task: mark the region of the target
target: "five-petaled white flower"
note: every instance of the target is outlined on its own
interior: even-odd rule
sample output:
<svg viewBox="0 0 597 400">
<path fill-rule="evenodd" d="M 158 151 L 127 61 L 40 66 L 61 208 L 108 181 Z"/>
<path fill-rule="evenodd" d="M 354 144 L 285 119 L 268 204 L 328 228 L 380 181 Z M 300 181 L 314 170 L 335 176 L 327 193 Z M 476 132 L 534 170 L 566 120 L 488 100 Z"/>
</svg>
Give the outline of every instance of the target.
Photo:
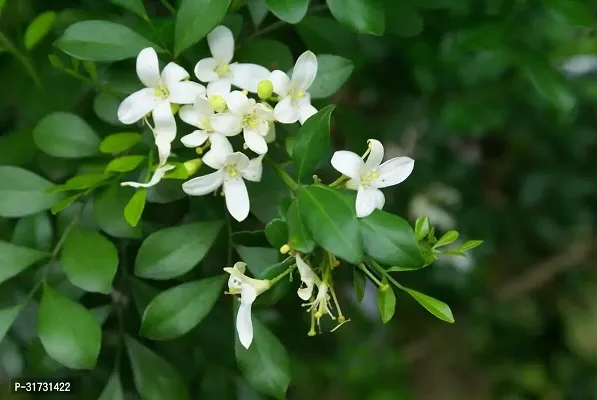
<svg viewBox="0 0 597 400">
<path fill-rule="evenodd" d="M 252 305 L 258 295 L 269 289 L 271 283 L 267 280 L 261 280 L 250 278 L 244 275 L 246 268 L 246 264 L 242 262 L 236 262 L 233 268 L 225 268 L 223 269 L 231 275 L 228 282 L 229 290 L 228 294 L 240 294 L 240 306 L 237 313 L 236 324 L 239 340 L 244 347 L 248 349 L 252 342 L 253 338 L 253 328 L 251 316 L 251 311 Z"/>
<path fill-rule="evenodd" d="M 131 124 L 140 120 L 151 111 L 155 127 L 153 131 L 160 155 L 160 165 L 164 165 L 170 150 L 170 145 L 176 135 L 176 124 L 170 104 L 192 104 L 198 95 L 205 93 L 205 87 L 195 82 L 188 81 L 189 75 L 183 68 L 171 61 L 160 74 L 157 54 L 153 48 L 145 48 L 138 55 L 136 64 L 137 76 L 146 87 L 128 96 L 120 105 L 118 109 L 118 119 L 125 124 Z"/>
<path fill-rule="evenodd" d="M 250 209 L 250 201 L 244 179 L 256 182 L 261 181 L 262 171 L 262 155 L 251 160 L 241 152 L 234 152 L 228 140 L 220 135 L 215 135 L 210 138 L 211 150 L 203 158 L 203 163 L 217 170 L 216 172 L 189 180 L 182 185 L 183 191 L 192 196 L 201 196 L 216 191 L 222 184 L 228 211 L 238 222 L 243 221 L 248 216 Z"/>
<path fill-rule="evenodd" d="M 302 283 L 300 288 L 297 291 L 298 296 L 303 300 L 306 301 L 311 298 L 316 278 L 315 274 L 311 268 L 302 258 L 299 254 L 296 254 L 295 259 Z"/>
<path fill-rule="evenodd" d="M 194 104 L 181 107 L 179 114 L 181 119 L 185 122 L 200 129 L 198 129 L 181 138 L 181 142 L 187 147 L 193 148 L 201 146 L 212 136 L 216 135 L 220 135 L 227 141 L 224 135 L 233 136 L 239 132 L 233 133 L 229 131 L 222 133 L 215 130 L 212 124 L 212 119 L 216 114 L 206 97 L 202 96 L 198 96 Z"/>
<path fill-rule="evenodd" d="M 215 130 L 229 136 L 235 135 L 242 130 L 245 142 L 248 148 L 258 154 L 265 154 L 268 150 L 267 139 L 274 118 L 272 109 L 267 103 L 258 103 L 253 99 L 248 98 L 243 92 L 237 91 L 232 91 L 228 97 L 227 104 L 229 111 L 225 113 L 215 115 L 211 121 Z"/>
<path fill-rule="evenodd" d="M 208 82 L 208 88 L 216 82 L 228 87 L 229 92 L 231 84 L 245 90 L 255 93 L 257 92 L 257 86 L 259 82 L 268 78 L 270 72 L 264 67 L 256 64 L 238 63 L 231 63 L 234 53 L 234 38 L 232 33 L 229 28 L 221 25 L 213 29 L 207 36 L 207 40 L 212 56 L 201 60 L 196 64 L 194 71 L 199 81 Z"/>
<path fill-rule="evenodd" d="M 349 151 L 338 151 L 334 153 L 331 163 L 334 168 L 343 174 L 351 178 L 346 183 L 346 187 L 352 190 L 358 190 L 356 201 L 356 211 L 357 217 L 362 218 L 371 214 L 376 208 L 382 209 L 385 202 L 385 197 L 379 189 L 399 184 L 405 180 L 411 173 L 414 167 L 414 160 L 408 157 L 396 157 L 381 164 L 384 154 L 383 144 L 374 139 L 369 139 L 370 153 L 365 163 L 359 155 Z"/>
<path fill-rule="evenodd" d="M 310 95 L 308 91 L 317 75 L 318 63 L 316 56 L 310 51 L 305 51 L 297 60 L 292 72 L 292 76 L 290 79 L 287 74 L 282 71 L 278 70 L 273 71 L 269 78 L 273 85 L 274 92 L 279 95 L 280 100 L 274 109 L 274 116 L 276 120 L 282 123 L 294 123 L 298 120 L 302 124 L 311 116 L 317 112 L 317 109 L 311 105 Z"/>
<path fill-rule="evenodd" d="M 157 185 L 162 179 L 167 172 L 175 168 L 175 166 L 169 165 L 162 165 L 157 168 L 151 178 L 149 182 L 145 183 L 133 182 L 122 182 L 120 186 L 128 186 L 136 188 L 142 187 L 143 188 L 148 188 Z"/>
</svg>

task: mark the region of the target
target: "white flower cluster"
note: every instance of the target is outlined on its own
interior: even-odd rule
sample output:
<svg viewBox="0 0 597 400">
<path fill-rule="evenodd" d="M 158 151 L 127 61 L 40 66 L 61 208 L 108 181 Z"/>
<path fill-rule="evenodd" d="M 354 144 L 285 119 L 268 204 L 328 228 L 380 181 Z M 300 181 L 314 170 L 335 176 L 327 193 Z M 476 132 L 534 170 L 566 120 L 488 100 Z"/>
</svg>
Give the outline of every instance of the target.
<svg viewBox="0 0 597 400">
<path fill-rule="evenodd" d="M 179 115 L 184 122 L 198 129 L 180 139 L 186 147 L 196 148 L 202 146 L 209 138 L 210 150 L 202 157 L 203 163 L 216 170 L 216 172 L 189 180 L 183 184 L 183 189 L 188 195 L 200 196 L 216 191 L 222 186 L 229 212 L 238 221 L 244 220 L 248 215 L 250 207 L 249 197 L 244 180 L 260 181 L 262 173 L 261 160 L 268 150 L 268 144 L 275 140 L 275 122 L 286 123 L 304 122 L 318 111 L 312 106 L 308 91 L 317 73 L 317 57 L 308 50 L 298 58 L 291 77 L 279 70 L 271 71 L 260 65 L 232 62 L 235 44 L 232 32 L 226 26 L 218 26 L 206 37 L 212 56 L 201 60 L 195 66 L 194 73 L 199 81 L 207 83 L 207 87 L 189 80 L 190 76 L 183 68 L 171 61 L 160 73 L 158 59 L 155 49 L 147 48 L 141 51 L 137 58 L 137 76 L 146 87 L 128 96 L 121 104 L 118 110 L 118 118 L 122 123 L 131 124 L 146 118 L 150 112 L 154 126 L 149 125 L 153 131 L 159 157 L 159 165 L 148 183 L 122 182 L 124 186 L 149 187 L 158 183 L 168 171 L 175 167 L 166 164 L 177 132 L 175 112 L 181 104 Z M 228 138 L 242 133 L 245 147 L 258 155 L 251 160 L 241 152 L 235 152 Z M 275 92 L 277 103 L 273 108 L 266 102 Z M 259 100 L 247 97 L 249 92 L 259 94 Z M 232 86 L 242 89 L 232 91 Z"/>
</svg>

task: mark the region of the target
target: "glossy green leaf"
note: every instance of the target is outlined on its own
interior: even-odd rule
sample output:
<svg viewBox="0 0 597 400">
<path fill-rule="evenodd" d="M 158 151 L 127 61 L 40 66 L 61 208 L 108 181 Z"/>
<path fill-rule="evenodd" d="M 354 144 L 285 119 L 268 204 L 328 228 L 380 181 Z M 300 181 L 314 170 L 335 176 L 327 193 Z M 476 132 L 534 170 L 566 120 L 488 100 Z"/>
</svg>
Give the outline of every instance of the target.
<svg viewBox="0 0 597 400">
<path fill-rule="evenodd" d="M 52 183 L 33 173 L 21 168 L 9 166 L 0 166 L 0 217 L 10 218 L 27 216 L 50 208 L 62 199 L 62 195 L 58 194 L 49 194 L 45 192 L 54 186 Z"/>
<path fill-rule="evenodd" d="M 393 316 L 395 312 L 396 302 L 396 298 L 395 294 L 393 290 L 390 286 L 384 286 L 378 288 L 377 295 L 377 302 L 378 308 L 380 312 L 381 318 L 384 324 L 390 321 Z M 386 290 L 382 290 L 382 287 L 386 287 Z M 386 284 L 388 282 L 382 282 Z"/>
<path fill-rule="evenodd" d="M 376 210 L 367 217 L 359 219 L 361 233 L 365 252 L 371 257 L 380 263 L 388 265 L 396 265 L 402 267 L 413 269 L 422 268 L 425 263 L 419 249 L 413 230 L 408 222 L 399 217 L 380 210 Z"/>
<path fill-rule="evenodd" d="M 455 250 L 461 252 L 473 249 L 481 245 L 484 242 L 481 240 L 470 240 L 466 242 L 457 249 Z"/>
<path fill-rule="evenodd" d="M 255 276 L 261 273 L 273 265 L 278 263 L 279 255 L 279 250 L 265 247 L 257 247 L 235 246 L 236 250 L 242 261 L 246 263 L 249 271 Z"/>
<path fill-rule="evenodd" d="M 329 97 L 338 92 L 350 77 L 354 68 L 354 64 L 349 60 L 339 56 L 333 55 L 325 55 L 317 55 L 318 65 L 318 71 L 315 79 L 309 90 L 312 99 L 320 99 Z"/>
<path fill-rule="evenodd" d="M 188 224 L 181 226 L 163 229 L 150 235 L 141 245 L 135 263 L 135 274 L 140 277 L 151 279 L 166 280 L 185 274 L 197 265 L 203 258 L 216 239 L 223 225 L 223 221 L 211 221 Z"/>
<path fill-rule="evenodd" d="M 47 213 L 43 212 L 20 219 L 18 221 L 14 229 L 12 239 L 12 243 L 16 245 L 44 251 L 49 251 L 52 249 L 54 234 L 52 223 Z"/>
<path fill-rule="evenodd" d="M 62 112 L 55 112 L 44 117 L 33 130 L 33 139 L 38 148 L 48 154 L 56 157 L 67 158 L 82 158 L 91 156 L 98 153 L 98 148 L 100 143 L 100 139 L 96 132 L 82 119 L 74 114 Z"/>
<path fill-rule="evenodd" d="M 255 27 L 258 27 L 264 20 L 266 18 L 269 11 L 268 7 L 264 0 L 247 0 L 247 7 L 252 20 Z"/>
<path fill-rule="evenodd" d="M 366 284 L 367 279 L 365 274 L 361 270 L 357 268 L 353 268 L 353 286 L 357 300 L 360 302 L 363 300 L 365 292 Z"/>
<path fill-rule="evenodd" d="M 99 185 L 110 178 L 110 175 L 102 173 L 101 174 L 95 173 L 85 174 L 75 176 L 66 181 L 63 185 L 56 186 L 46 192 L 50 193 L 54 193 L 68 191 L 75 191 L 88 189 Z"/>
<path fill-rule="evenodd" d="M 124 395 L 120 378 L 118 371 L 114 371 L 111 375 L 98 400 L 125 400 Z"/>
<path fill-rule="evenodd" d="M 95 197 L 93 205 L 95 214 L 98 224 L 102 230 L 111 236 L 119 238 L 141 238 L 141 230 L 139 226 L 135 227 L 129 225 L 124 216 L 124 210 L 134 192 L 132 188 L 126 188 L 118 186 L 111 186 Z"/>
<path fill-rule="evenodd" d="M 136 190 L 135 194 L 134 194 L 126 205 L 124 211 L 124 215 L 127 223 L 133 227 L 137 226 L 137 225 L 140 220 L 144 210 L 146 201 L 146 190 L 142 188 Z"/>
<path fill-rule="evenodd" d="M 6 334 L 10 328 L 20 311 L 21 311 L 22 307 L 21 305 L 17 305 L 12 307 L 6 308 L 0 310 L 0 342 L 2 342 Z"/>
<path fill-rule="evenodd" d="M 454 318 L 450 307 L 446 304 L 436 299 L 424 294 L 408 288 L 401 288 L 409 294 L 422 306 L 439 319 L 450 323 L 454 323 Z"/>
<path fill-rule="evenodd" d="M 230 4 L 230 0 L 182 0 L 176 16 L 175 31 L 175 43 L 174 48 L 175 52 L 175 56 L 181 53 L 204 38 L 225 16 Z"/>
<path fill-rule="evenodd" d="M 118 267 L 118 254 L 114 245 L 102 235 L 96 232 L 76 227 L 69 232 L 61 252 L 60 261 L 69 280 L 76 286 L 86 291 L 107 294 L 111 291 L 112 283 Z"/>
<path fill-rule="evenodd" d="M 424 239 L 428 235 L 430 231 L 431 225 L 430 219 L 426 216 L 421 216 L 416 220 L 415 225 L 415 236 L 417 241 L 420 241 Z"/>
<path fill-rule="evenodd" d="M 265 0 L 266 4 L 273 14 L 280 19 L 291 24 L 295 24 L 301 21 L 306 14 L 309 6 L 310 0 Z"/>
<path fill-rule="evenodd" d="M 128 155 L 113 159 L 106 167 L 106 172 L 127 172 L 132 171 L 140 166 L 142 162 L 146 159 L 146 156 L 140 155 Z"/>
<path fill-rule="evenodd" d="M 288 229 L 285 221 L 279 219 L 275 219 L 266 225 L 265 230 L 265 234 L 269 242 L 274 249 L 280 249 L 283 245 L 287 243 L 288 235 Z"/>
<path fill-rule="evenodd" d="M 79 198 L 83 196 L 85 194 L 82 192 L 67 198 L 55 204 L 51 209 L 51 213 L 55 215 L 56 214 L 62 211 L 67 208 L 74 202 Z"/>
<path fill-rule="evenodd" d="M 90 311 L 100 326 L 104 324 L 109 316 L 110 314 L 114 309 L 115 308 L 113 304 L 105 304 L 107 305 L 97 307 L 90 309 Z"/>
<path fill-rule="evenodd" d="M 88 20 L 75 23 L 67 28 L 63 35 L 53 44 L 67 54 L 78 59 L 102 62 L 112 62 L 137 57 L 140 51 L 148 47 L 152 47 L 159 52 L 164 51 L 160 47 L 145 38 L 126 26 L 114 22 L 97 20 Z"/>
<path fill-rule="evenodd" d="M 367 34 L 382 35 L 385 30 L 385 15 L 383 5 L 380 0 L 327 0 L 327 4 L 333 16 L 340 22 L 350 26 L 358 32 Z"/>
<path fill-rule="evenodd" d="M 0 241 L 0 284 L 18 274 L 33 264 L 49 257 L 49 253 L 15 245 L 11 243 Z"/>
<path fill-rule="evenodd" d="M 355 62 L 360 53 L 360 48 L 358 40 L 358 34 L 333 18 L 314 15 L 309 15 L 302 20 L 296 27 L 297 31 L 309 49 L 316 54 L 335 54 L 353 58 Z"/>
<path fill-rule="evenodd" d="M 132 132 L 125 132 L 113 134 L 108 136 L 102 140 L 99 147 L 101 152 L 110 154 L 123 152 L 129 149 L 138 143 L 140 143 L 142 139 L 142 135 L 138 133 Z"/>
<path fill-rule="evenodd" d="M 189 398 L 186 385 L 180 374 L 174 367 L 161 357 L 132 338 L 127 337 L 125 342 L 131 365 L 135 385 L 142 399 L 147 400 L 162 400 L 166 399 L 177 400 L 185 400 Z"/>
<path fill-rule="evenodd" d="M 443 235 L 433 247 L 436 248 L 450 244 L 457 240 L 459 236 L 458 232 L 454 230 L 450 230 Z"/>
<path fill-rule="evenodd" d="M 56 13 L 52 11 L 47 11 L 40 14 L 30 23 L 25 32 L 24 39 L 24 44 L 27 49 L 32 49 L 39 42 L 49 33 L 53 26 L 56 20 Z"/>
<path fill-rule="evenodd" d="M 362 261 L 363 256 L 362 243 L 359 230 L 359 225 L 351 199 L 341 192 L 323 185 L 314 185 L 301 188 L 298 194 L 298 205 L 301 218 L 317 243 L 326 250 L 349 263 L 356 264 Z"/>
<path fill-rule="evenodd" d="M 291 203 L 286 214 L 286 221 L 288 229 L 288 243 L 293 249 L 307 254 L 314 250 L 315 244 L 310 232 L 307 229 L 303 221 L 299 212 L 298 199 Z"/>
<path fill-rule="evenodd" d="M 93 369 L 96 364 L 101 344 L 101 328 L 89 310 L 44 284 L 38 312 L 38 319 L 37 332 L 45 350 L 53 359 L 72 369 Z"/>
<path fill-rule="evenodd" d="M 292 160 L 297 172 L 297 177 L 299 182 L 304 181 L 311 176 L 315 167 L 325 155 L 329 152 L 330 142 L 330 132 L 331 114 L 335 108 L 335 105 L 328 105 L 309 118 L 300 128 L 293 149 L 293 155 Z"/>
<path fill-rule="evenodd" d="M 286 45 L 278 41 L 267 39 L 255 39 L 245 44 L 238 53 L 238 59 L 243 62 L 261 65 L 271 70 L 279 69 L 284 71 L 292 68 L 294 64 L 292 53 Z"/>
<path fill-rule="evenodd" d="M 149 22 L 149 18 L 146 11 L 142 0 L 110 0 L 113 4 L 117 5 L 134 13 L 143 19 Z"/>
<path fill-rule="evenodd" d="M 122 126 L 123 124 L 118 120 L 118 116 L 117 111 L 120 104 L 122 100 L 116 96 L 110 93 L 104 92 L 99 92 L 95 97 L 93 103 L 93 109 L 96 115 L 103 121 L 109 124 L 117 126 Z M 100 143 L 100 151 L 104 152 L 102 149 Z M 107 137 L 114 136 L 111 135 Z"/>
<path fill-rule="evenodd" d="M 150 302 L 143 315 L 140 334 L 154 340 L 168 340 L 184 335 L 202 321 L 212 309 L 217 299 L 223 292 L 223 287 L 228 278 L 223 275 L 186 283 L 174 287 L 160 293 Z"/>
</svg>

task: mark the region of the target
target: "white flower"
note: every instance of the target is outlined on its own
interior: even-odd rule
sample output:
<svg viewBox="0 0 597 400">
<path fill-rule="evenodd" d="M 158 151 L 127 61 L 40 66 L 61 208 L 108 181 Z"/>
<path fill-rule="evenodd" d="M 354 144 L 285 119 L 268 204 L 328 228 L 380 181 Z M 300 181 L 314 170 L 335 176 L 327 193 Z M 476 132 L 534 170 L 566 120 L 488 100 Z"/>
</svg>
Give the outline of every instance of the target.
<svg viewBox="0 0 597 400">
<path fill-rule="evenodd" d="M 161 180 L 166 173 L 171 170 L 175 168 L 175 166 L 169 165 L 162 165 L 157 168 L 154 173 L 149 182 L 145 183 L 131 182 L 122 182 L 120 186 L 130 186 L 136 188 L 142 187 L 147 188 L 157 185 Z"/>
<path fill-rule="evenodd" d="M 312 52 L 308 51 L 298 57 L 292 73 L 292 78 L 282 71 L 278 70 L 273 71 L 268 79 L 273 83 L 274 92 L 279 95 L 280 100 L 274 109 L 274 116 L 276 120 L 282 123 L 293 123 L 298 120 L 301 124 L 318 111 L 311 104 L 310 95 L 308 91 L 314 80 L 317 74 L 318 64 L 316 56 Z"/>
<path fill-rule="evenodd" d="M 228 211 L 238 221 L 243 221 L 248 216 L 250 209 L 250 202 L 246 186 L 243 179 L 257 182 L 261 180 L 262 170 L 262 156 L 249 160 L 247 156 L 239 152 L 233 152 L 232 147 L 228 141 L 221 135 L 211 136 L 211 150 L 202 158 L 205 164 L 217 170 L 213 173 L 192 179 L 184 183 L 182 187 L 187 194 L 194 196 L 201 196 L 216 191 L 222 184 Z"/>
<path fill-rule="evenodd" d="M 353 190 L 358 190 L 356 201 L 356 211 L 357 217 L 362 218 L 367 216 L 373 212 L 375 208 L 382 209 L 385 202 L 385 197 L 379 189 L 399 184 L 410 175 L 414 167 L 414 160 L 408 157 L 396 157 L 381 164 L 384 153 L 383 145 L 375 139 L 369 139 L 370 153 L 365 163 L 359 155 L 349 151 L 338 151 L 334 153 L 331 162 L 334 168 L 351 179 L 347 181 L 346 187 Z"/>
<path fill-rule="evenodd" d="M 317 285 L 318 292 L 315 300 L 309 303 L 303 304 L 303 306 L 308 307 L 308 311 L 314 312 L 315 318 L 320 319 L 324 314 L 328 314 L 332 319 L 336 319 L 331 310 L 330 297 L 328 292 L 329 288 L 326 283 L 323 282 Z"/>
<path fill-rule="evenodd" d="M 242 129 L 245 142 L 249 149 L 258 154 L 265 154 L 268 150 L 267 139 L 274 117 L 271 107 L 265 103 L 256 103 L 255 99 L 250 99 L 243 93 L 239 91 L 232 91 L 227 100 L 228 112 L 216 115 L 212 118 L 211 123 L 215 130 L 229 136 L 239 133 Z"/>
<path fill-rule="evenodd" d="M 295 258 L 298 270 L 301 278 L 302 283 L 305 286 L 298 289 L 297 293 L 300 298 L 305 301 L 309 300 L 311 298 L 316 277 L 313 271 L 308 264 L 307 265 L 298 253 Z"/>
<path fill-rule="evenodd" d="M 179 114 L 181 119 L 185 122 L 198 128 L 200 128 L 181 138 L 181 142 L 187 147 L 193 148 L 201 146 L 213 135 L 221 135 L 227 141 L 223 135 L 233 136 L 234 134 L 230 131 L 222 133 L 215 131 L 212 125 L 212 118 L 216 115 L 212 107 L 206 97 L 202 96 L 198 96 L 194 104 L 181 107 Z"/>
<path fill-rule="evenodd" d="M 231 63 L 234 52 L 234 38 L 232 33 L 229 28 L 220 25 L 213 29 L 207 36 L 207 40 L 212 56 L 201 60 L 196 64 L 194 71 L 199 81 L 208 82 L 208 89 L 217 82 L 223 87 L 227 86 L 229 92 L 231 84 L 240 88 L 256 93 L 258 83 L 268 78 L 270 72 L 266 68 L 255 64 Z"/>
<path fill-rule="evenodd" d="M 229 294 L 240 294 L 240 306 L 237 313 L 236 326 L 240 342 L 245 348 L 249 348 L 253 339 L 253 328 L 251 316 L 251 311 L 252 305 L 258 295 L 270 288 L 270 282 L 266 280 L 259 280 L 250 278 L 244 275 L 246 268 L 246 264 L 242 262 L 236 262 L 233 268 L 225 268 L 223 269 L 231 275 L 228 282 L 229 290 Z"/>
</svg>

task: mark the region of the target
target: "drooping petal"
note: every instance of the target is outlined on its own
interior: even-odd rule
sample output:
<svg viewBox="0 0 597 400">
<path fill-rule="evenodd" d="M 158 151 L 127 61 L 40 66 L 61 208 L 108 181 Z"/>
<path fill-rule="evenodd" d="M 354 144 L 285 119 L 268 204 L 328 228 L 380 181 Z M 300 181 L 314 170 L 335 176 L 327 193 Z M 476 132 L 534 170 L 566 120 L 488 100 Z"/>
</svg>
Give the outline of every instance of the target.
<svg viewBox="0 0 597 400">
<path fill-rule="evenodd" d="M 194 68 L 194 72 L 198 80 L 202 82 L 208 82 L 215 81 L 219 79 L 219 75 L 215 71 L 218 65 L 215 58 L 206 58 L 199 61 Z"/>
<path fill-rule="evenodd" d="M 131 124 L 136 122 L 152 111 L 156 104 L 157 100 L 154 94 L 154 89 L 148 88 L 144 88 L 128 96 L 119 106 L 117 114 L 120 122 L 124 124 Z"/>
<path fill-rule="evenodd" d="M 208 98 L 212 96 L 217 95 L 222 96 L 225 100 L 231 92 L 231 84 L 230 80 L 226 79 L 220 79 L 209 82 L 207 86 L 207 94 Z"/>
<path fill-rule="evenodd" d="M 382 191 L 378 189 L 375 192 L 375 207 L 380 210 L 382 210 L 384 205 L 385 205 L 385 197 Z"/>
<path fill-rule="evenodd" d="M 161 166 L 166 163 L 171 151 L 171 144 L 172 140 L 168 137 L 161 135 L 157 132 L 158 133 L 154 133 L 155 139 L 155 144 L 158 150 L 159 165 Z"/>
<path fill-rule="evenodd" d="M 303 124 L 313 115 L 317 113 L 317 109 L 311 105 L 310 98 L 309 94 L 296 102 L 298 107 L 299 115 L 299 123 Z"/>
<path fill-rule="evenodd" d="M 212 55 L 216 60 L 219 65 L 228 65 L 232 60 L 234 52 L 234 38 L 230 29 L 223 25 L 219 25 L 212 30 L 207 36 L 207 40 L 210 51 Z"/>
<path fill-rule="evenodd" d="M 244 154 L 241 152 L 235 152 L 233 153 L 228 155 L 225 160 L 225 164 L 228 165 L 235 165 L 239 172 L 245 169 L 249 166 L 250 162 L 249 158 Z"/>
<path fill-rule="evenodd" d="M 361 187 L 357 192 L 356 203 L 356 214 L 358 218 L 363 218 L 369 215 L 375 210 L 376 206 L 376 198 L 377 200 L 376 191 L 378 189 L 371 188 L 365 189 Z"/>
<path fill-rule="evenodd" d="M 179 113 L 180 119 L 186 123 L 195 127 L 200 128 L 201 121 L 202 117 L 197 110 L 194 105 L 185 105 L 180 108 Z"/>
<path fill-rule="evenodd" d="M 257 64 L 241 63 L 235 63 L 230 65 L 231 79 L 233 85 L 235 86 L 253 93 L 256 93 L 259 82 L 269 79 L 270 71 L 266 68 Z"/>
<path fill-rule="evenodd" d="M 175 166 L 169 165 L 164 165 L 159 167 L 158 167 L 152 176 L 149 182 L 145 183 L 131 182 L 122 182 L 120 186 L 128 186 L 136 188 L 142 187 L 147 188 L 154 186 L 159 183 L 165 174 L 169 171 L 175 168 Z"/>
<path fill-rule="evenodd" d="M 184 192 L 192 196 L 199 196 L 214 192 L 221 186 L 224 180 L 224 172 L 220 170 L 216 171 L 216 172 L 198 177 L 192 179 L 182 184 L 182 188 Z"/>
<path fill-rule="evenodd" d="M 299 111 L 295 104 L 290 97 L 285 97 L 275 106 L 274 111 L 274 116 L 277 121 L 283 123 L 295 123 L 299 118 Z"/>
<path fill-rule="evenodd" d="M 270 73 L 269 79 L 272 83 L 274 92 L 280 96 L 285 97 L 288 95 L 289 88 L 290 84 L 290 79 L 287 74 L 279 70 L 275 70 Z"/>
<path fill-rule="evenodd" d="M 367 159 L 364 165 L 364 171 L 370 171 L 379 167 L 383 159 L 384 153 L 384 149 L 382 143 L 375 139 L 369 139 L 368 143 L 371 149 Z"/>
<path fill-rule="evenodd" d="M 226 136 L 234 136 L 240 133 L 242 129 L 242 119 L 240 116 L 229 113 L 224 113 L 222 114 L 217 114 L 211 117 L 210 121 L 214 131 L 222 134 Z"/>
<path fill-rule="evenodd" d="M 180 82 L 189 78 L 190 77 L 188 73 L 184 68 L 173 62 L 169 62 L 166 66 L 162 71 L 161 75 L 162 81 L 166 87 L 170 90 L 172 86 L 176 83 Z"/>
<path fill-rule="evenodd" d="M 243 131 L 244 140 L 250 150 L 251 150 L 258 154 L 265 154 L 268 150 L 268 146 L 265 140 L 265 137 L 255 130 L 245 128 Z"/>
<path fill-rule="evenodd" d="M 191 133 L 182 137 L 181 140 L 184 146 L 191 148 L 195 148 L 203 145 L 207 140 L 209 138 L 208 134 L 201 130 L 196 130 Z"/>
<path fill-rule="evenodd" d="M 297 89 L 303 92 L 307 92 L 317 75 L 318 63 L 316 56 L 310 51 L 306 51 L 296 60 L 291 79 L 292 85 Z"/>
<path fill-rule="evenodd" d="M 263 155 L 257 157 L 250 160 L 248 166 L 241 171 L 243 178 L 250 181 L 257 182 L 261 181 L 263 169 L 262 161 Z"/>
<path fill-rule="evenodd" d="M 198 96 L 205 95 L 206 90 L 204 86 L 198 83 L 189 81 L 183 81 L 174 83 L 169 86 L 169 96 L 168 100 L 172 103 L 177 104 L 191 104 L 195 102 Z"/>
<path fill-rule="evenodd" d="M 349 151 L 341 150 L 343 151 L 336 151 L 333 155 L 331 161 L 332 166 L 338 171 L 344 175 L 349 177 L 358 181 L 360 180 L 360 173 L 363 163 L 361 157 L 354 153 Z"/>
<path fill-rule="evenodd" d="M 138 77 L 145 86 L 149 88 L 154 88 L 158 87 L 161 81 L 160 78 L 159 63 L 157 54 L 153 48 L 149 47 L 144 49 L 138 54 L 136 62 L 136 69 Z"/>
<path fill-rule="evenodd" d="M 155 127 L 154 135 L 158 134 L 164 138 L 167 138 L 170 142 L 174 140 L 176 136 L 176 123 L 171 108 L 169 101 L 160 101 L 153 110 L 152 115 Z"/>
<path fill-rule="evenodd" d="M 237 315 L 236 324 L 239 340 L 244 347 L 248 349 L 252 343 L 253 337 L 253 329 L 251 313 L 252 305 L 257 296 L 256 290 L 247 284 L 243 284 L 241 288 L 241 303 Z"/>
<path fill-rule="evenodd" d="M 238 221 L 241 222 L 247 218 L 250 210 L 250 202 L 246 186 L 241 176 L 234 178 L 229 178 L 224 181 L 223 187 L 227 208 L 231 216 Z"/>
<path fill-rule="evenodd" d="M 295 259 L 302 283 L 306 286 L 303 288 L 299 288 L 297 292 L 298 296 L 303 300 L 306 301 L 310 299 L 312 295 L 315 279 L 314 273 L 310 267 L 303 260 L 300 255 L 297 255 Z"/>
<path fill-rule="evenodd" d="M 396 185 L 402 182 L 412 173 L 414 166 L 414 160 L 409 157 L 397 157 L 383 163 L 379 168 L 379 172 L 380 176 L 373 183 L 379 188 L 381 188 Z"/>
<path fill-rule="evenodd" d="M 229 95 L 226 102 L 229 109 L 233 114 L 238 115 L 244 115 L 250 112 L 252 107 L 251 103 L 249 99 L 245 94 L 240 91 L 232 91 Z"/>
</svg>

